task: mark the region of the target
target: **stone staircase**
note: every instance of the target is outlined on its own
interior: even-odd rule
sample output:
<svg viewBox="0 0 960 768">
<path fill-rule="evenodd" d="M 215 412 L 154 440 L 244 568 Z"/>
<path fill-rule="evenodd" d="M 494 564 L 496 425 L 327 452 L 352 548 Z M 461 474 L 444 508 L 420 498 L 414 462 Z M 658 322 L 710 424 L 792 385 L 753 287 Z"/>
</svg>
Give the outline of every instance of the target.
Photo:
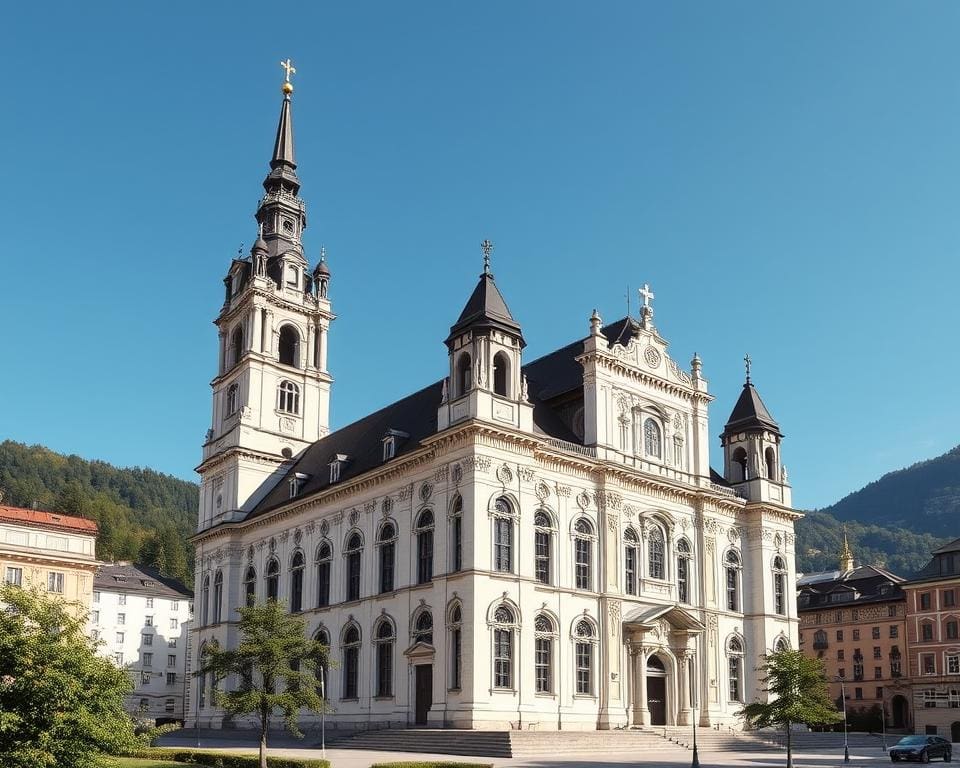
<svg viewBox="0 0 960 768">
<path fill-rule="evenodd" d="M 785 734 L 781 731 L 742 731 L 722 726 L 718 728 L 697 728 L 697 749 L 709 752 L 739 751 L 746 752 L 765 752 L 785 750 Z M 792 750 L 807 752 L 843 752 L 844 734 L 836 732 L 822 732 L 792 731 Z M 647 727 L 652 731 L 660 733 L 661 737 L 692 750 L 692 727 Z M 882 746 L 881 736 L 860 732 L 852 732 L 847 735 L 850 749 L 873 750 L 881 751 Z M 899 736 L 888 735 L 887 741 L 888 747 L 897 741 Z"/>
<path fill-rule="evenodd" d="M 376 729 L 327 739 L 328 748 L 373 750 L 378 751 L 494 757 L 504 758 L 519 757 L 533 757 L 545 755 L 603 753 L 682 754 L 683 747 L 650 730 L 577 731 L 516 730 L 510 731 L 488 731 L 445 729 Z"/>
</svg>

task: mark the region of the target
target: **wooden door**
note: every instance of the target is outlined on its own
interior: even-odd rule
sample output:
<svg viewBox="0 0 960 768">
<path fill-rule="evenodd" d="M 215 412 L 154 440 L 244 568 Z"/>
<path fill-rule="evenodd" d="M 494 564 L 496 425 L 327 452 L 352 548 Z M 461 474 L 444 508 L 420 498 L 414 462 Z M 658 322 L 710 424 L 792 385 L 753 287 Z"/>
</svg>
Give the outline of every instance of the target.
<svg viewBox="0 0 960 768">
<path fill-rule="evenodd" d="M 651 725 L 666 725 L 666 677 L 647 676 L 647 707 L 650 713 L 650 721 Z"/>
<path fill-rule="evenodd" d="M 427 724 L 427 714 L 432 704 L 432 665 L 417 665 L 415 668 L 415 723 L 419 725 Z"/>
</svg>

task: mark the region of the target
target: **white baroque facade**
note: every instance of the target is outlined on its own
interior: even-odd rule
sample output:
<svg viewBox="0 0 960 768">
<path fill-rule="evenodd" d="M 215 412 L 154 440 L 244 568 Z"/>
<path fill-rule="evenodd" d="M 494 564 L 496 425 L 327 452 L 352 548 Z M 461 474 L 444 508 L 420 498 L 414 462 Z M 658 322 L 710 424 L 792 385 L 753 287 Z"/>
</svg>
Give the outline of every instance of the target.
<svg viewBox="0 0 960 768">
<path fill-rule="evenodd" d="M 299 234 L 305 215 L 284 232 L 285 210 L 300 210 L 287 89 L 259 221 L 271 220 L 247 260 L 234 261 L 219 327 L 238 317 L 253 317 L 254 331 L 214 381 L 214 418 L 204 449 L 197 549 L 197 653 L 212 639 L 227 647 L 237 643 L 236 607 L 248 601 L 278 598 L 305 617 L 310 632 L 324 639 L 340 667 L 327 674 L 328 725 L 345 728 L 424 725 L 472 728 L 603 729 L 628 725 L 736 723 L 741 703 L 763 696 L 756 670 L 762 654 L 783 645 L 797 647 L 793 512 L 780 454 L 781 432 L 748 379 L 722 434 L 724 473 L 712 473 L 709 464 L 709 393 L 699 357 L 685 370 L 672 359 L 656 326 L 647 288 L 641 317 L 604 325 L 595 311 L 585 338 L 525 365 L 521 356 L 526 343 L 489 270 L 489 245 L 478 284 L 448 336 L 449 376 L 344 428 L 327 433 L 330 380 L 325 354 L 283 356 L 273 337 L 255 329 L 265 307 L 297 328 L 297 349 L 324 347 L 332 314 L 327 293 L 330 275 L 322 260 L 308 281 Z M 203 727 L 229 725 L 209 694 L 211 681 L 199 680 L 196 721 Z M 227 409 L 221 405 L 225 381 L 259 381 Z M 290 264 L 299 269 L 296 291 L 287 281 Z M 284 381 L 298 385 L 296 403 Z"/>
</svg>

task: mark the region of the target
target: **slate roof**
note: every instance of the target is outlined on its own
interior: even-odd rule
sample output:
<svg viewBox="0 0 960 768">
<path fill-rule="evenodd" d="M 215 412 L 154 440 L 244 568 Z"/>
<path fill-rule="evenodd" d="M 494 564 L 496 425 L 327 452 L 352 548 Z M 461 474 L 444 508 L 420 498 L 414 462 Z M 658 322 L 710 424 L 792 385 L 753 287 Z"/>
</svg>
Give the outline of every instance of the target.
<svg viewBox="0 0 960 768">
<path fill-rule="evenodd" d="M 512 315 L 490 272 L 485 270 L 456 322 L 451 328 L 447 343 L 466 330 L 473 328 L 480 329 L 495 328 L 519 337 L 521 348 L 525 345 L 520 326 Z"/>
<path fill-rule="evenodd" d="M 911 583 L 923 581 L 934 581 L 944 579 L 957 579 L 960 575 L 960 539 L 957 539 L 940 547 L 933 551 L 931 560 L 910 579 Z"/>
<path fill-rule="evenodd" d="M 290 502 L 289 480 L 298 474 L 307 476 L 297 496 L 303 499 L 331 487 L 329 463 L 339 454 L 349 457 L 340 472 L 339 484 L 386 465 L 383 459 L 383 439 L 390 430 L 406 433 L 408 437 L 398 437 L 393 461 L 420 448 L 422 441 L 437 432 L 437 410 L 441 401 L 443 384 L 441 380 L 333 432 L 308 447 L 289 467 L 281 479 L 246 516 L 247 521 Z M 575 359 L 583 352 L 583 338 L 525 365 L 522 369 L 528 380 L 528 396 L 533 408 L 534 434 L 582 445 L 582 439 L 575 435 L 553 406 L 557 398 L 582 396 L 582 366 Z M 514 321 L 491 279 L 482 278 L 454 328 L 480 317 L 500 316 L 498 322 Z M 611 347 L 615 342 L 626 343 L 637 324 L 634 320 L 625 317 L 604 327 L 602 332 Z M 722 477 L 711 469 L 711 481 L 728 486 Z"/>
<path fill-rule="evenodd" d="M 94 579 L 94 590 L 108 592 L 117 592 L 166 597 L 172 599 L 193 599 L 193 591 L 178 580 L 161 575 L 158 571 L 147 566 L 124 563 L 114 563 L 98 567 Z"/>
<path fill-rule="evenodd" d="M 782 437 L 779 426 L 767 409 L 753 384 L 748 380 L 745 384 L 724 429 L 724 433 L 740 431 L 757 428 L 771 430 Z"/>
<path fill-rule="evenodd" d="M 92 520 L 68 515 L 36 510 L 5 506 L 0 506 L 0 522 L 11 522 L 34 527 L 78 533 L 96 536 L 98 532 L 98 527 L 96 522 Z"/>
<path fill-rule="evenodd" d="M 868 602 L 878 602 L 906 599 L 901 586 L 905 579 L 877 566 L 863 565 L 846 572 L 837 570 L 807 574 L 798 579 L 797 586 L 800 597 L 799 610 L 817 610 L 852 603 L 859 605 Z M 858 594 L 854 599 L 839 603 L 830 601 L 830 595 L 839 592 L 850 592 L 854 591 Z"/>
</svg>

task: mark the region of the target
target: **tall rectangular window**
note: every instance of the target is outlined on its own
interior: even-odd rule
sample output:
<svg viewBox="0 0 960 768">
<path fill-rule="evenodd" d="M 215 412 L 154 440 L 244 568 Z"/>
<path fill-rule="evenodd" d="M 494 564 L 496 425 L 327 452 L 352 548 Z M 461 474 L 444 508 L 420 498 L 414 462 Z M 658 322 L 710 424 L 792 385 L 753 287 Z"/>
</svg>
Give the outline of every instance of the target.
<svg viewBox="0 0 960 768">
<path fill-rule="evenodd" d="M 936 674 L 935 657 L 933 654 L 924 654 L 922 657 L 922 668 L 923 674 Z"/>
<path fill-rule="evenodd" d="M 451 630 L 451 689 L 459 690 L 461 686 L 462 644 L 462 635 L 460 627 L 456 627 Z"/>
<path fill-rule="evenodd" d="M 921 639 L 924 641 L 932 641 L 933 637 L 933 624 L 929 623 L 925 623 L 921 625 Z"/>
<path fill-rule="evenodd" d="M 898 625 L 889 625 L 889 637 L 892 639 L 898 638 Z"/>
<path fill-rule="evenodd" d="M 329 605 L 330 587 L 330 561 L 326 561 L 318 563 L 318 599 L 317 603 L 318 607 L 325 607 Z"/>
<path fill-rule="evenodd" d="M 453 571 L 458 573 L 462 568 L 462 516 L 459 515 L 453 518 Z"/>
<path fill-rule="evenodd" d="M 359 649 L 354 646 L 344 649 L 344 687 L 343 698 L 348 699 L 354 699 L 358 698 Z"/>
<path fill-rule="evenodd" d="M 382 642 L 377 644 L 377 696 L 382 697 L 389 697 L 393 695 L 392 684 L 393 677 L 392 662 L 392 658 L 393 642 Z"/>
<path fill-rule="evenodd" d="M 380 545 L 380 593 L 391 592 L 394 588 L 394 572 L 395 546 L 392 541 Z"/>
<path fill-rule="evenodd" d="M 537 693 L 552 693 L 551 668 L 552 642 L 551 638 L 539 637 L 535 641 L 535 675 L 536 687 L 535 689 Z"/>
<path fill-rule="evenodd" d="M 577 642 L 575 650 L 576 676 L 576 693 L 579 695 L 592 695 L 592 643 Z"/>
<path fill-rule="evenodd" d="M 625 588 L 626 594 L 633 595 L 637 595 L 637 548 L 633 546 L 627 546 L 625 549 Z"/>
<path fill-rule="evenodd" d="M 360 552 L 351 552 L 347 558 L 347 600 L 350 601 L 360 599 L 361 557 Z"/>
<path fill-rule="evenodd" d="M 143 666 L 148 667 L 152 666 L 153 654 L 148 652 L 143 654 Z"/>
<path fill-rule="evenodd" d="M 689 590 L 689 575 L 690 559 L 686 557 L 679 557 L 677 563 L 677 572 L 678 598 L 681 603 L 690 603 Z"/>
<path fill-rule="evenodd" d="M 920 594 L 920 604 L 921 610 L 929 610 L 931 607 L 931 593 L 927 592 Z"/>
<path fill-rule="evenodd" d="M 535 533 L 535 577 L 537 581 L 542 584 L 550 584 L 550 543 L 551 537 L 549 532 L 544 530 L 537 530 Z"/>
<path fill-rule="evenodd" d="M 741 701 L 740 683 L 741 667 L 741 657 L 730 655 L 728 659 L 729 689 L 729 701 Z"/>
<path fill-rule="evenodd" d="M 495 518 L 494 523 L 494 544 L 495 548 L 494 557 L 495 560 L 494 565 L 495 570 L 503 572 L 512 572 L 512 520 L 504 518 Z"/>
<path fill-rule="evenodd" d="M 433 551 L 433 530 L 424 530 L 417 534 L 417 549 L 418 561 L 417 576 L 419 584 L 429 583 L 432 579 Z"/>
<path fill-rule="evenodd" d="M 18 586 L 22 586 L 22 568 L 16 567 L 7 567 L 6 570 L 5 580 L 7 584 Z"/>
<path fill-rule="evenodd" d="M 504 629 L 494 629 L 494 688 L 512 688 L 512 630 Z"/>
<path fill-rule="evenodd" d="M 575 588 L 580 589 L 589 590 L 591 587 L 591 574 L 590 541 L 582 538 L 576 538 L 574 542 L 575 566 Z"/>
<path fill-rule="evenodd" d="M 64 573 L 52 571 L 48 573 L 48 583 L 47 587 L 49 592 L 60 594 L 64 592 Z"/>
<path fill-rule="evenodd" d="M 785 615 L 786 611 L 785 586 L 785 575 L 777 572 L 774 576 L 774 583 L 775 613 L 779 615 Z"/>
</svg>

